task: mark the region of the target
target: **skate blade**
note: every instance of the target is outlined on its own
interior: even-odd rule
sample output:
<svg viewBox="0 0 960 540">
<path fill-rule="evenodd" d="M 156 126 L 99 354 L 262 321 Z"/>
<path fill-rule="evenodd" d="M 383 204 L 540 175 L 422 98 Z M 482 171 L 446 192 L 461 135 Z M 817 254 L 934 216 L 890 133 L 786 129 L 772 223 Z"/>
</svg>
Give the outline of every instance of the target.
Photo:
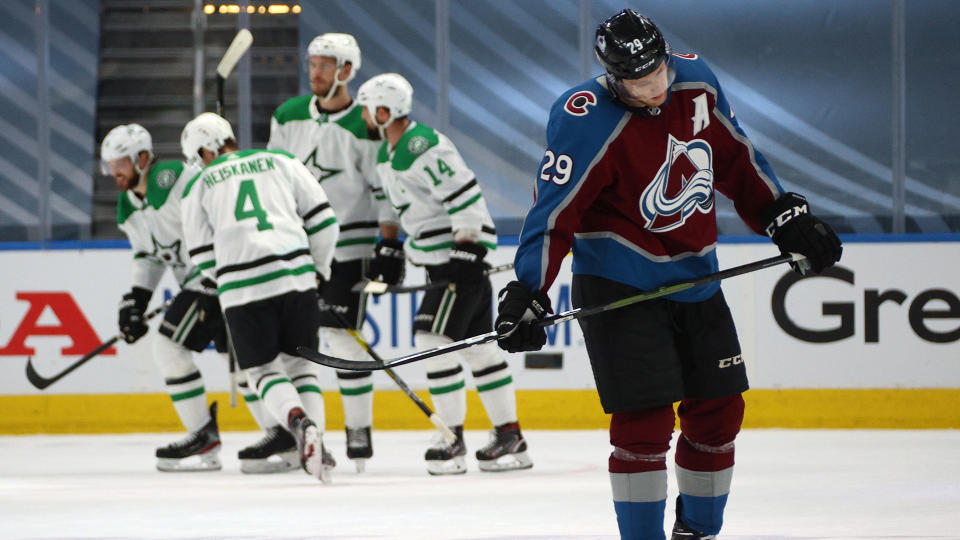
<svg viewBox="0 0 960 540">
<path fill-rule="evenodd" d="M 265 459 L 240 459 L 241 467 L 241 472 L 248 474 L 271 474 L 288 472 L 295 469 L 299 466 L 299 459 L 296 451 L 291 451 L 273 455 Z"/>
<path fill-rule="evenodd" d="M 190 456 L 181 459 L 171 458 L 157 458 L 156 469 L 161 472 L 194 472 L 217 471 L 222 470 L 222 464 L 215 452 L 206 454 Z"/>
<path fill-rule="evenodd" d="M 366 469 L 366 458 L 356 458 L 352 460 L 355 466 L 357 473 L 364 473 Z"/>
<path fill-rule="evenodd" d="M 467 471 L 464 457 L 458 456 L 452 459 L 444 461 L 438 460 L 426 460 L 427 470 L 430 475 L 450 475 L 463 474 Z"/>
<path fill-rule="evenodd" d="M 321 464 L 318 476 L 319 480 L 324 484 L 330 484 L 332 481 L 332 471 L 335 465 L 325 464 Z"/>
<path fill-rule="evenodd" d="M 500 472 L 529 469 L 533 466 L 532 460 L 527 456 L 526 452 L 518 452 L 520 453 L 507 454 L 495 460 L 478 460 L 478 465 L 480 470 L 486 472 Z"/>
</svg>

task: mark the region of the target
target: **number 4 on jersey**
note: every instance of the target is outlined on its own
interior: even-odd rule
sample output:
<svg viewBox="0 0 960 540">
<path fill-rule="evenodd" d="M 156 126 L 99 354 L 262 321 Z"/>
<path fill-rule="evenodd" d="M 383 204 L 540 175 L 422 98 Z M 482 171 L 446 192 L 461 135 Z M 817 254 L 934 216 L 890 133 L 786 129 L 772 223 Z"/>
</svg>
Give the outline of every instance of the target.
<svg viewBox="0 0 960 540">
<path fill-rule="evenodd" d="M 437 159 L 437 167 L 440 175 L 446 175 L 452 177 L 456 172 L 448 166 L 442 159 Z M 434 186 L 440 185 L 441 181 L 435 173 L 429 167 L 424 167 L 424 169 L 432 179 Z"/>
<path fill-rule="evenodd" d="M 248 178 L 240 183 L 237 201 L 235 209 L 235 216 L 238 221 L 250 218 L 256 218 L 258 231 L 273 229 L 273 225 L 267 220 L 267 213 L 262 207 L 259 200 L 254 181 Z M 246 209 L 248 199 L 252 208 L 249 210 Z"/>
</svg>

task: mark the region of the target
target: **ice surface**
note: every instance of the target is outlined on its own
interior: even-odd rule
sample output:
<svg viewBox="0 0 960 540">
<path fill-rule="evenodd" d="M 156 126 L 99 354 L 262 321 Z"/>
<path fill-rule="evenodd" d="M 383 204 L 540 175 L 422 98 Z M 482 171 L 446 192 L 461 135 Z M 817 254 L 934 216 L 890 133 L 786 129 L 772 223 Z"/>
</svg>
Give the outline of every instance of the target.
<svg viewBox="0 0 960 540">
<path fill-rule="evenodd" d="M 338 461 L 332 485 L 322 485 L 301 471 L 277 475 L 240 474 L 236 451 L 259 438 L 258 432 L 235 432 L 223 434 L 222 472 L 160 473 L 154 470 L 153 448 L 176 439 L 180 434 L 0 437 L 0 538 L 608 538 L 618 537 L 606 470 L 609 448 L 604 431 L 527 431 L 533 470 L 504 473 L 479 473 L 471 452 L 486 442 L 486 432 L 467 431 L 469 473 L 456 477 L 429 477 L 421 460 L 432 434 L 424 431 L 374 431 L 375 454 L 361 475 L 345 457 L 343 432 L 330 432 L 325 439 Z M 737 440 L 737 464 L 721 539 L 825 539 L 960 538 L 960 431 L 883 431 L 747 430 Z M 671 475 L 670 502 L 675 496 L 675 483 Z M 664 527 L 673 526 L 670 514 Z"/>
</svg>

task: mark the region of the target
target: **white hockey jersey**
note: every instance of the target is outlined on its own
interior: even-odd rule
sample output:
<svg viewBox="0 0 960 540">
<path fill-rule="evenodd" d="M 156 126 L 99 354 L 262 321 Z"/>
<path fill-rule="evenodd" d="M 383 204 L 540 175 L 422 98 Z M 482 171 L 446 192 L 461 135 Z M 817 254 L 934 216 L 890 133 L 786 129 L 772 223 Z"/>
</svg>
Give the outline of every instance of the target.
<svg viewBox="0 0 960 540">
<path fill-rule="evenodd" d="M 335 260 L 339 262 L 371 257 L 378 238 L 380 224 L 397 224 L 397 217 L 384 195 L 374 170 L 379 142 L 369 139 L 366 125 L 362 118 L 362 108 L 355 103 L 343 110 L 332 114 L 320 112 L 317 106 L 317 97 L 311 94 L 290 99 L 277 108 L 271 120 L 271 133 L 267 148 L 291 153 L 312 172 L 327 194 L 337 216 L 341 234 L 335 252 Z"/>
<path fill-rule="evenodd" d="M 121 192 L 118 199 L 117 210 L 118 228 L 127 236 L 133 250 L 132 285 L 149 290 L 155 289 L 166 267 L 170 268 L 181 287 L 192 290 L 199 290 L 199 273 L 190 260 L 184 243 L 181 216 L 181 194 L 188 181 L 200 171 L 196 168 L 176 161 L 162 161 L 153 164 L 147 173 L 147 188 L 143 200 L 131 190 Z"/>
<path fill-rule="evenodd" d="M 285 152 L 261 150 L 247 150 L 227 154 L 212 162 L 190 181 L 183 193 L 183 212 L 185 239 L 191 259 L 204 275 L 216 280 L 221 304 L 224 309 L 296 291 L 304 291 L 316 287 L 316 272 L 328 279 L 338 232 L 337 220 L 323 190 L 312 175 L 301 163 Z"/>
<path fill-rule="evenodd" d="M 392 204 L 397 209 L 402 227 L 406 234 L 405 249 L 408 258 L 416 265 L 434 265 L 448 263 L 450 249 L 454 244 L 454 233 L 462 229 L 480 232 L 477 242 L 491 250 L 496 249 L 497 239 L 494 224 L 473 171 L 467 166 L 453 143 L 444 135 L 423 124 L 412 122 L 395 147 L 391 149 L 385 140 L 379 149 L 377 161 L 377 173 Z"/>
</svg>

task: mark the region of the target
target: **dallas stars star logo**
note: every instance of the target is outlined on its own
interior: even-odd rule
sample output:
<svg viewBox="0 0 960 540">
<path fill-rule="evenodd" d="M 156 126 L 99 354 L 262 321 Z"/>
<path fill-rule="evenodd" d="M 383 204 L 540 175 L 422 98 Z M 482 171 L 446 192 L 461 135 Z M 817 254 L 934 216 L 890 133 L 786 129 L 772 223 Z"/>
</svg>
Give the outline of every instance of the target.
<svg viewBox="0 0 960 540">
<path fill-rule="evenodd" d="M 180 255 L 181 240 L 177 240 L 168 245 L 164 245 L 158 242 L 155 237 L 151 235 L 153 246 L 153 252 L 147 256 L 164 264 L 174 267 L 181 267 L 185 266 L 184 262 L 181 260 Z"/>
<path fill-rule="evenodd" d="M 342 169 L 338 169 L 326 168 L 317 163 L 316 159 L 318 148 L 315 148 L 311 154 L 305 159 L 303 164 L 314 168 L 318 181 L 321 182 L 342 172 Z"/>
</svg>

